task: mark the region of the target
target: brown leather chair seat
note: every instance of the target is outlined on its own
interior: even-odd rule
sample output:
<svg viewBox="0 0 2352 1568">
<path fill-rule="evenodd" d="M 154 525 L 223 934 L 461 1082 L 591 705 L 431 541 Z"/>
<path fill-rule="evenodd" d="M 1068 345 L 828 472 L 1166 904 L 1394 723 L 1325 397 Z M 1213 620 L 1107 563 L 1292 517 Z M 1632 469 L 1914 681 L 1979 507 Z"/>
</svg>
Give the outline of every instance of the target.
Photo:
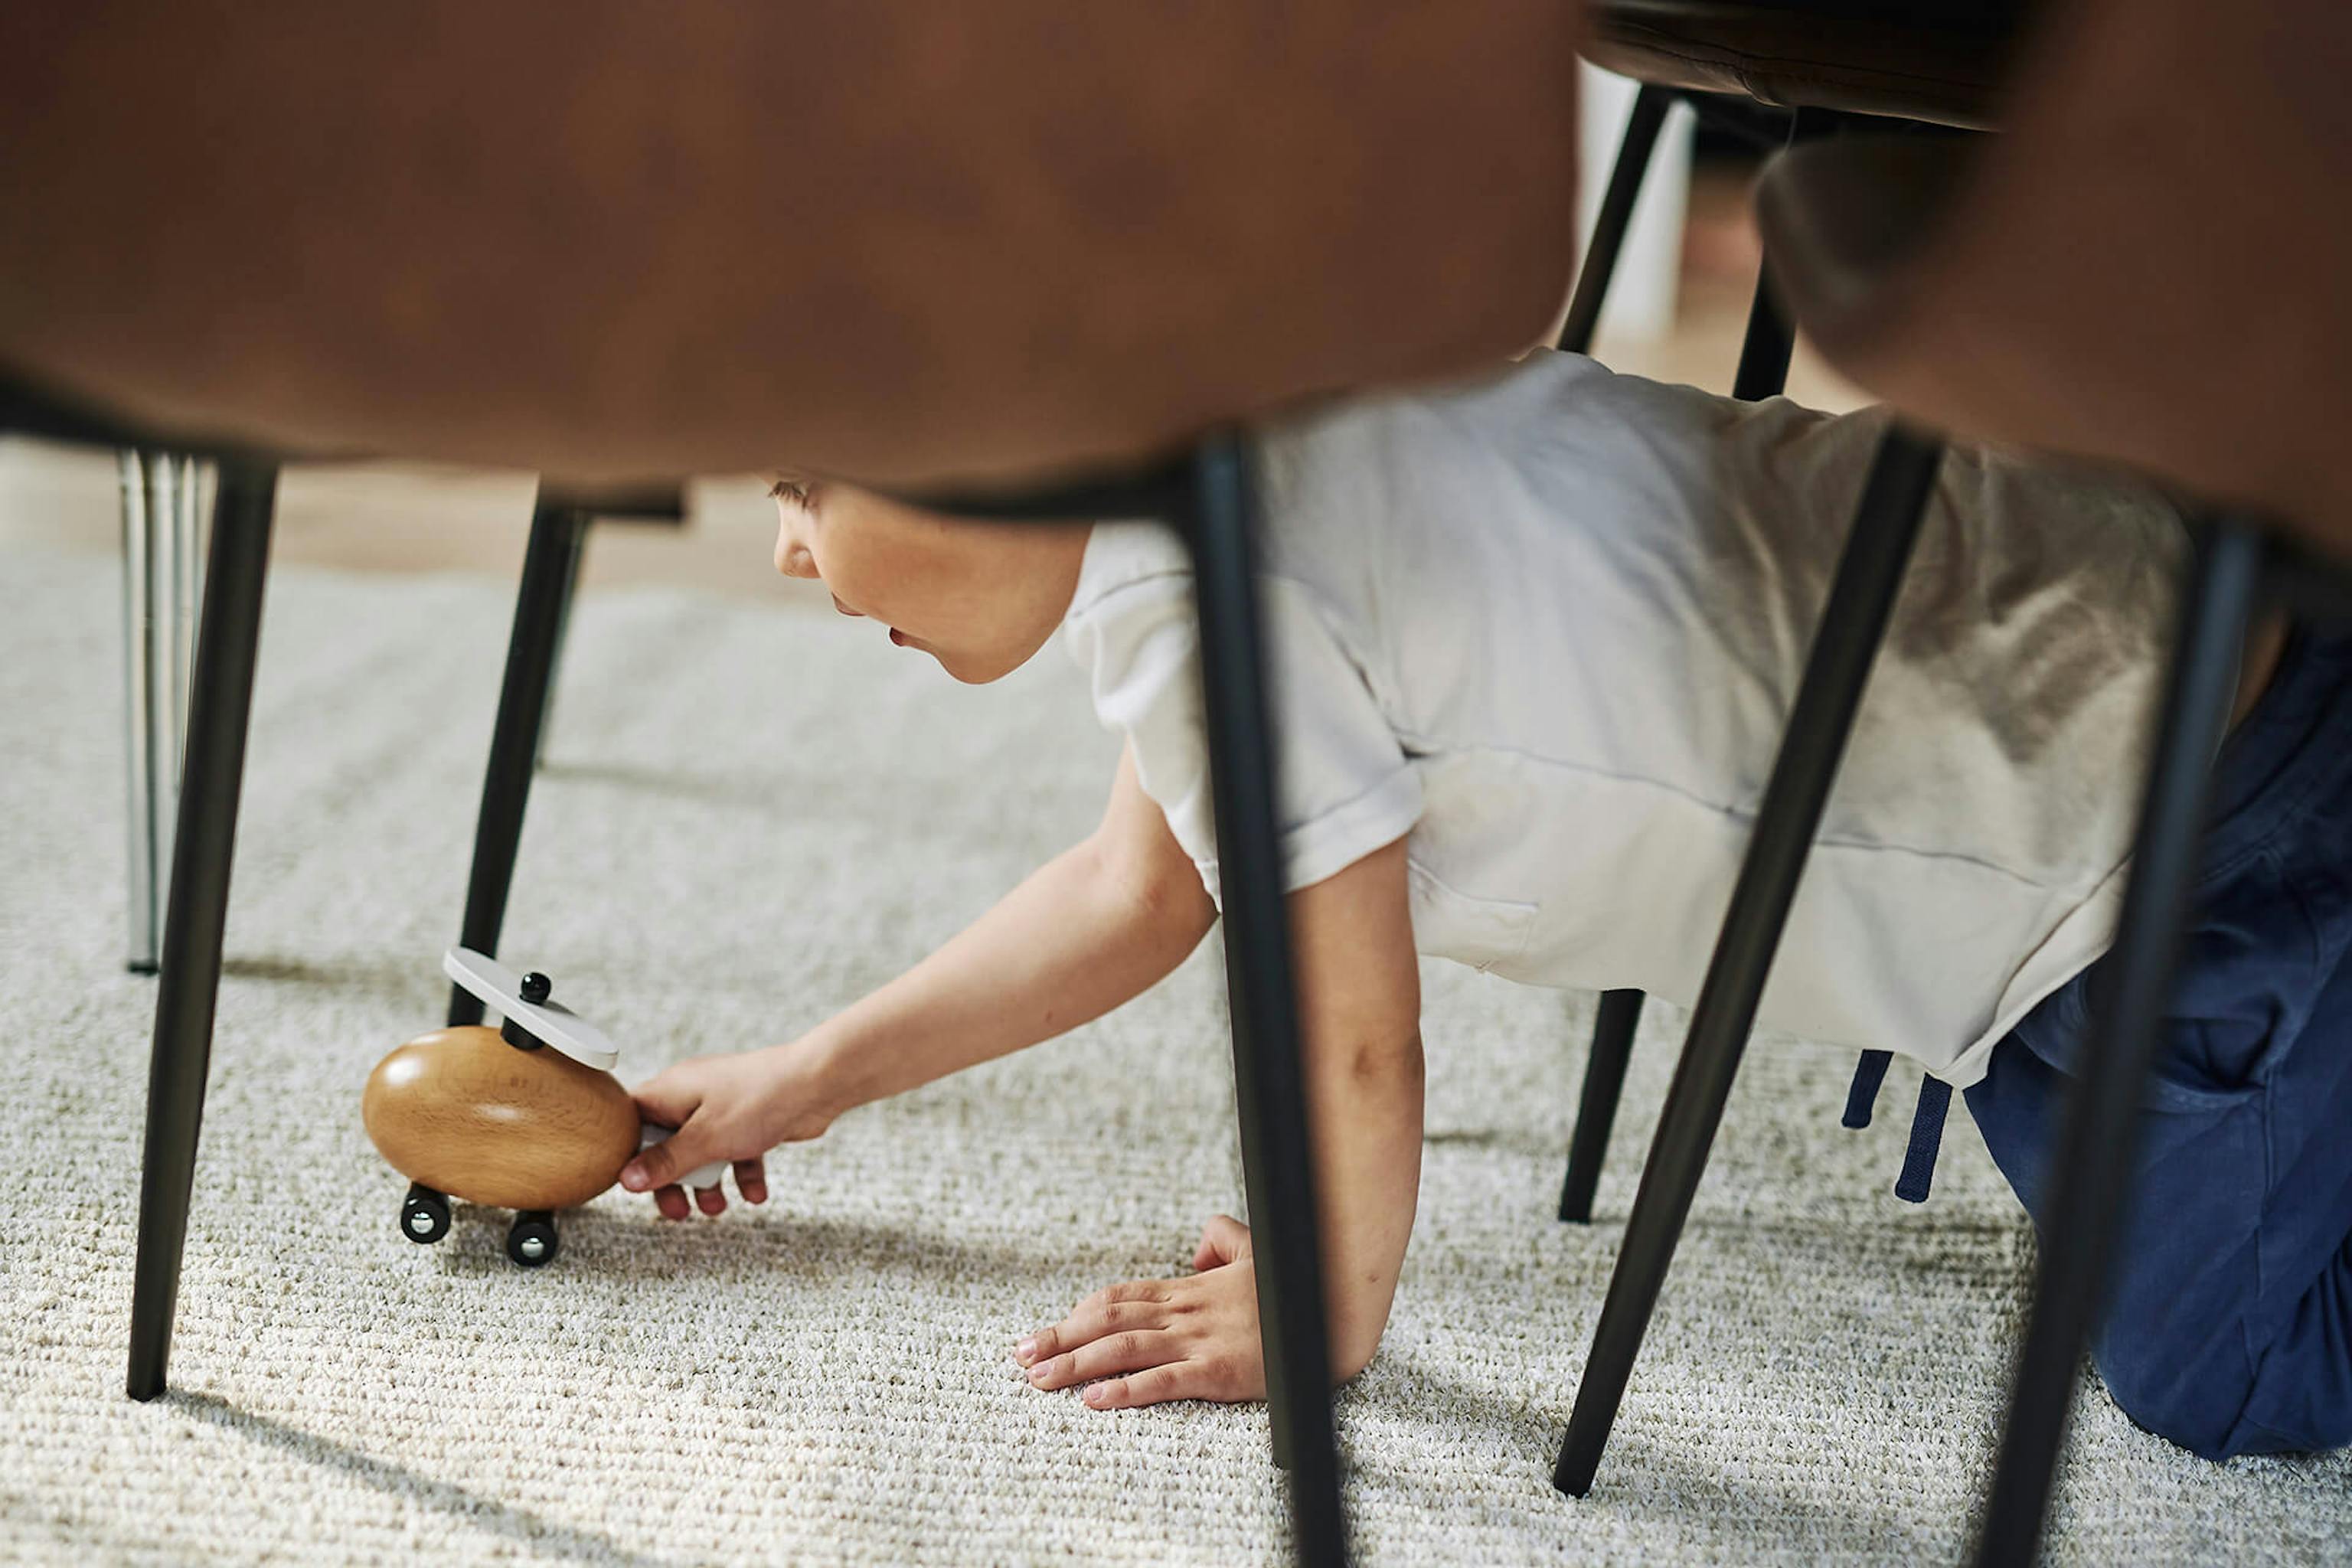
<svg viewBox="0 0 2352 1568">
<path fill-rule="evenodd" d="M 268 2 L 226 9 L 0 7 L 0 368 L 26 386 L 155 428 L 283 452 L 373 451 L 611 481 L 792 465 L 891 484 L 1031 479 L 1181 447 L 1204 428 L 1350 387 L 1455 375 L 1496 363 L 1541 336 L 1574 266 L 1576 5 L 1513 0 L 1465 9 L 1318 0 L 1273 10 L 1246 0 L 1162 10 L 1024 0 L 972 11 L 901 5 L 670 9 L 608 0 L 485 8 L 461 0 L 352 9 Z"/>
<path fill-rule="evenodd" d="M 2342 454 L 2352 402 L 2343 367 L 2352 356 L 2352 295 L 2343 286 L 2352 239 L 2340 194 L 2352 180 L 2352 97 L 2344 92 L 2342 62 L 2352 56 L 2352 14 L 2337 0 L 2279 0 L 2256 25 L 2198 0 L 2084 0 L 2062 11 L 2018 68 L 2010 132 L 1966 149 L 1810 146 L 1786 159 L 1759 187 L 1768 246 L 1811 339 L 1841 372 L 1918 419 L 1961 435 L 2132 464 L 2216 503 L 2272 517 L 2315 546 L 2352 561 L 2352 466 Z M 1908 242 L 1867 213 L 1892 203 L 1915 211 Z"/>
<path fill-rule="evenodd" d="M 1585 54 L 1594 64 L 1639 80 L 1682 89 L 1739 95 L 1786 109 L 1818 109 L 1902 118 L 1969 128 L 1990 128 L 1995 123 L 1999 86 L 2024 26 L 2041 7 L 2030 0 L 1608 0 L 1595 6 Z"/>
</svg>

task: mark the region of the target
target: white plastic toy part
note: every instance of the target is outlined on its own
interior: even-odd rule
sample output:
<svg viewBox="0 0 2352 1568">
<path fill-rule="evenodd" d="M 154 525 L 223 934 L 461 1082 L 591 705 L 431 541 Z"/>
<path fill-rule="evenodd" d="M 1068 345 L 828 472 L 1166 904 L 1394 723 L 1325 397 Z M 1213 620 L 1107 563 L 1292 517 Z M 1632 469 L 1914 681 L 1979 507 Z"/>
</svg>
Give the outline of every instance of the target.
<svg viewBox="0 0 2352 1568">
<path fill-rule="evenodd" d="M 697 1188 L 717 1187 L 730 1162 L 719 1161 L 705 1164 L 677 1178 L 677 1184 Z M 649 1148 L 670 1138 L 677 1130 L 647 1123 L 641 1130 L 640 1150 Z"/>
<path fill-rule="evenodd" d="M 446 975 L 499 1016 L 515 1022 L 535 1038 L 589 1068 L 609 1071 L 617 1064 L 619 1051 L 602 1032 L 558 1003 L 531 1004 L 521 997 L 521 976 L 488 956 L 465 947 L 452 947 L 445 952 L 443 965 Z"/>
</svg>

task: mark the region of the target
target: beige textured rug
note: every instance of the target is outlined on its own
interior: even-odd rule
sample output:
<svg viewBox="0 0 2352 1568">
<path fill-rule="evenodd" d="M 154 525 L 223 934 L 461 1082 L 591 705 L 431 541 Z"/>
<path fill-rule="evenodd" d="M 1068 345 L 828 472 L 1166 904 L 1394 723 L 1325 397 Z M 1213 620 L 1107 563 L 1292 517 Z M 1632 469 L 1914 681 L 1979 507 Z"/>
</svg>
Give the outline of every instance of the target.
<svg viewBox="0 0 2352 1568">
<path fill-rule="evenodd" d="M 503 1260 L 504 1218 L 466 1210 L 438 1247 L 411 1246 L 394 1229 L 403 1183 L 376 1159 L 358 1122 L 359 1086 L 382 1053 L 439 1020 L 509 600 L 505 582 L 280 573 L 271 588 L 213 1074 L 168 1399 L 142 1406 L 121 1394 L 152 983 L 125 974 L 117 584 L 107 562 L 21 552 L 0 554 L 0 1560 L 26 1563 L 1275 1563 L 1284 1518 L 1260 1409 L 1191 1406 L 1106 1415 L 1019 1383 L 1008 1344 L 1104 1282 L 1181 1267 L 1204 1215 L 1239 1203 L 1214 954 L 1099 1026 L 846 1121 L 776 1163 L 769 1208 L 674 1226 L 617 1192 L 568 1217 L 562 1260 L 531 1275 Z M 1669 1015 L 1644 1038 L 1594 1226 L 1551 1220 L 1591 1002 L 1430 970 L 1431 1135 L 1419 1233 L 1381 1354 L 1338 1403 L 1360 1556 L 1366 1563 L 1958 1559 L 1988 1464 L 2031 1240 L 1965 1119 L 1955 1118 L 1931 1205 L 1893 1200 L 1905 1117 L 1853 1135 L 1835 1125 L 1850 1058 L 1786 1041 L 1752 1051 L 1592 1498 L 1569 1502 L 1547 1480 L 1671 1056 Z M 630 1080 L 676 1058 L 782 1038 L 911 962 L 1093 821 L 1114 754 L 1058 651 L 995 689 L 960 689 L 866 624 L 653 591 L 587 597 L 579 607 L 505 944 L 622 1041 Z M 2352 1552 L 2352 1465 L 2341 1458 L 2209 1466 L 2134 1429 L 2086 1383 L 2056 1518 L 2058 1556 L 2072 1563 L 2318 1561 Z"/>
</svg>

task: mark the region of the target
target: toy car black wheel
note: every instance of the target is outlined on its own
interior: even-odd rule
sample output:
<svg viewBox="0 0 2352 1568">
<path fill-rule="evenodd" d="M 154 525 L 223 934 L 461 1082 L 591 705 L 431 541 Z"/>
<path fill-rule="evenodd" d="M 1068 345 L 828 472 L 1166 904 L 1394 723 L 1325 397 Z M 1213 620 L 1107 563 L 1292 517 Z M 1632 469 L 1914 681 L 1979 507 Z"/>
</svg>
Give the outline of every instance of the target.
<svg viewBox="0 0 2352 1568">
<path fill-rule="evenodd" d="M 547 1211 L 529 1211 L 518 1215 L 509 1231 L 507 1245 L 508 1255 L 516 1264 L 527 1268 L 541 1267 L 554 1259 L 560 1248 L 553 1214 Z"/>
<path fill-rule="evenodd" d="M 451 1217 L 448 1202 L 445 1195 L 419 1184 L 411 1186 L 402 1206 L 401 1231 L 412 1240 L 421 1244 L 433 1244 L 443 1238 L 450 1228 Z"/>
</svg>

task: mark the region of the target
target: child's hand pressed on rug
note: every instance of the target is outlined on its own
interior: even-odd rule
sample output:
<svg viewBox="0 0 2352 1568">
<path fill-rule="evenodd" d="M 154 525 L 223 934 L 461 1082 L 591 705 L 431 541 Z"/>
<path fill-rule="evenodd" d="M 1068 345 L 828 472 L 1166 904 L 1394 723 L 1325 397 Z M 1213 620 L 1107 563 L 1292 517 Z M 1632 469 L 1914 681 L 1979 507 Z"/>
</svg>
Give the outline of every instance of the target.
<svg viewBox="0 0 2352 1568">
<path fill-rule="evenodd" d="M 1086 1384 L 1081 1398 L 1091 1407 L 1111 1410 L 1185 1399 L 1233 1402 L 1264 1398 L 1266 1393 L 1249 1229 L 1229 1215 L 1217 1215 L 1205 1224 L 1189 1278 L 1129 1281 L 1109 1287 L 1080 1301 L 1066 1318 L 1024 1337 L 1013 1347 L 1013 1358 L 1037 1390 L 1055 1390 Z"/>
</svg>

